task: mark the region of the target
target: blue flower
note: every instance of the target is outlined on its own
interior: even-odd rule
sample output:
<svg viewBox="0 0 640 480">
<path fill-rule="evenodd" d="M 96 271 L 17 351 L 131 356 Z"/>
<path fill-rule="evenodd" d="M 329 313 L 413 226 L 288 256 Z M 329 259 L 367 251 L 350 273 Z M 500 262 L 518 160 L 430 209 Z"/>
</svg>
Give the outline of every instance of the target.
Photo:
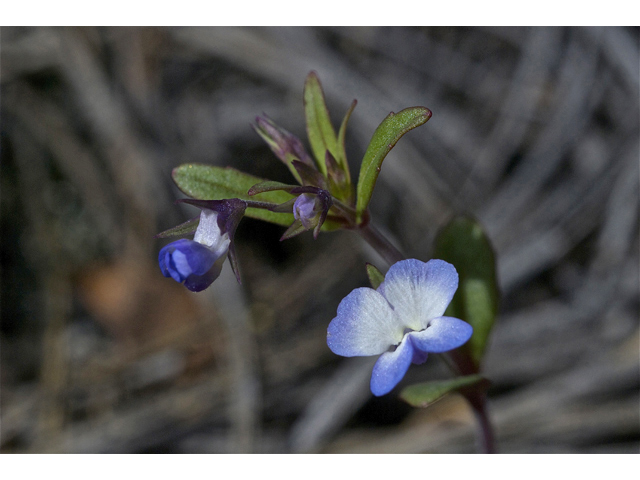
<svg viewBox="0 0 640 480">
<path fill-rule="evenodd" d="M 233 244 L 233 237 L 236 228 L 246 209 L 246 203 L 238 198 L 219 201 L 208 201 L 184 200 L 182 201 L 202 208 L 198 225 L 193 240 L 181 239 L 167 245 L 160 250 L 158 259 L 160 268 L 165 277 L 170 277 L 192 291 L 197 292 L 204 290 L 219 277 L 225 259 L 229 256 L 232 268 L 239 279 Z"/>
<path fill-rule="evenodd" d="M 330 349 L 336 354 L 347 357 L 380 355 L 373 369 L 370 385 L 373 394 L 379 396 L 389 393 L 403 378 L 411 363 L 420 364 L 426 361 L 428 353 L 443 353 L 463 345 L 472 335 L 472 326 L 457 318 L 443 316 L 458 286 L 458 275 L 453 265 L 441 260 L 431 260 L 426 263 L 413 259 L 398 262 L 390 267 L 382 284 L 375 290 L 368 288 L 359 288 L 354 290 L 342 300 L 338 307 L 337 314 L 328 327 L 327 342 Z"/>
</svg>

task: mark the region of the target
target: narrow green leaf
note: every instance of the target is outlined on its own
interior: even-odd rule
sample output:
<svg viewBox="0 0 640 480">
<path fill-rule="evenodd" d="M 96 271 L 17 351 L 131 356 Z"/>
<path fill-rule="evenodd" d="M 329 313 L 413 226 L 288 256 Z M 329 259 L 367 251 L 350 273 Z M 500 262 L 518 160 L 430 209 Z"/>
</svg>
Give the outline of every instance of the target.
<svg viewBox="0 0 640 480">
<path fill-rule="evenodd" d="M 223 168 L 214 166 L 197 164 L 184 164 L 174 169 L 172 173 L 173 179 L 178 187 L 187 195 L 193 198 L 203 200 L 220 200 L 230 198 L 238 198 L 246 200 L 253 200 L 277 204 L 283 203 L 291 199 L 292 195 L 283 191 L 271 191 L 258 194 L 250 197 L 247 192 L 253 186 L 266 180 L 247 174 L 232 168 Z M 254 208 L 247 208 L 246 215 L 250 217 L 289 227 L 294 219 L 292 214 L 284 213 L 278 213 L 267 210 Z"/>
<path fill-rule="evenodd" d="M 261 193 L 280 190 L 288 192 L 292 189 L 299 188 L 299 185 L 290 185 L 275 181 L 270 181 L 268 180 L 252 186 L 247 193 L 249 196 L 253 197 Z"/>
<path fill-rule="evenodd" d="M 328 149 L 333 156 L 339 155 L 338 140 L 334 129 L 331 123 L 324 96 L 320 82 L 316 73 L 312 71 L 306 78 L 304 92 L 304 103 L 308 137 L 315 160 L 319 170 L 326 176 L 325 153 Z"/>
<path fill-rule="evenodd" d="M 346 113 L 339 130 L 338 134 L 339 156 L 336 157 L 336 160 L 341 167 L 344 171 L 349 185 L 351 184 L 350 172 L 349 170 L 345 147 L 346 128 L 351 115 L 357 104 L 357 100 L 354 100 Z"/>
<path fill-rule="evenodd" d="M 367 263 L 366 268 L 368 277 L 373 289 L 377 289 L 384 280 L 385 276 L 382 274 L 378 268 L 371 264 Z"/>
<path fill-rule="evenodd" d="M 183 223 L 174 227 L 157 234 L 154 238 L 166 238 L 191 234 L 195 232 L 199 224 L 200 216 L 198 216 Z"/>
<path fill-rule="evenodd" d="M 434 403 L 450 393 L 469 388 L 487 389 L 489 385 L 489 381 L 480 375 L 468 375 L 470 376 L 458 377 L 447 380 L 427 382 L 413 385 L 405 388 L 401 391 L 400 396 L 403 400 L 415 407 L 426 407 Z"/>
<path fill-rule="evenodd" d="M 448 225 L 443 228 L 436 238 L 434 256 L 453 264 L 459 275 L 459 287 L 445 314 L 465 320 L 472 325 L 474 331 L 470 340 L 458 350 L 469 356 L 477 368 L 480 366 L 498 310 L 499 297 L 494 252 L 489 240 L 478 222 L 468 217 L 461 216 L 453 219 Z"/>
<path fill-rule="evenodd" d="M 428 121 L 432 114 L 430 110 L 424 107 L 411 107 L 396 113 L 390 113 L 377 128 L 373 135 L 362 161 L 357 188 L 357 198 L 356 211 L 359 223 L 368 206 L 383 161 L 386 156 L 404 134 Z"/>
</svg>

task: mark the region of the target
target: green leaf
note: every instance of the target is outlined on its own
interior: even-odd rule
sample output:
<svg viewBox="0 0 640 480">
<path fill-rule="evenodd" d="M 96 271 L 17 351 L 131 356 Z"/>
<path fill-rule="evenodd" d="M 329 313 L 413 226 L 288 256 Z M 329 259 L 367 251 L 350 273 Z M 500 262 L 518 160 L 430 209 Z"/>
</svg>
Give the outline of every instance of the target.
<svg viewBox="0 0 640 480">
<path fill-rule="evenodd" d="M 386 156 L 404 134 L 428 121 L 432 114 L 430 110 L 424 107 L 411 107 L 396 113 L 390 113 L 377 128 L 373 135 L 362 161 L 357 188 L 357 197 L 356 212 L 359 223 L 368 206 L 383 161 Z"/>
<path fill-rule="evenodd" d="M 413 385 L 405 388 L 401 391 L 400 396 L 403 400 L 415 407 L 426 407 L 434 403 L 450 393 L 470 388 L 479 389 L 486 389 L 489 385 L 489 381 L 480 375 L 468 375 L 470 376 L 458 377 L 447 380 L 427 382 Z"/>
<path fill-rule="evenodd" d="M 340 156 L 340 151 L 338 147 L 338 140 L 330 119 L 321 85 L 316 73 L 312 71 L 306 78 L 304 92 L 304 104 L 307 127 L 307 132 L 312 151 L 318 167 L 322 174 L 326 176 L 325 153 L 328 149 L 334 157 Z"/>
<path fill-rule="evenodd" d="M 461 216 L 453 219 L 448 225 L 443 228 L 436 238 L 434 256 L 453 264 L 459 275 L 459 287 L 444 315 L 461 318 L 471 324 L 474 330 L 471 339 L 458 350 L 467 354 L 472 360 L 477 370 L 479 369 L 497 313 L 499 300 L 494 251 L 487 236 L 478 222 L 468 217 Z"/>
<path fill-rule="evenodd" d="M 295 188 L 299 188 L 299 185 L 290 185 L 275 181 L 270 181 L 268 180 L 252 186 L 247 193 L 249 196 L 253 197 L 261 193 L 280 190 L 288 192 Z"/>
<path fill-rule="evenodd" d="M 357 104 L 357 100 L 354 100 L 346 113 L 339 130 L 338 134 L 339 156 L 335 157 L 337 162 L 342 168 L 345 173 L 348 185 L 351 185 L 350 173 L 348 165 L 345 147 L 346 128 L 351 115 Z"/>
<path fill-rule="evenodd" d="M 276 204 L 281 204 L 291 199 L 292 195 L 283 191 L 271 191 L 262 193 L 249 197 L 247 193 L 252 186 L 265 181 L 264 179 L 247 174 L 229 167 L 225 168 L 207 165 L 195 164 L 184 164 L 174 169 L 172 173 L 173 179 L 182 192 L 193 198 L 201 200 L 219 200 L 231 198 L 239 198 L 245 200 L 253 200 Z M 267 210 L 255 208 L 247 208 L 246 215 L 250 217 L 289 227 L 294 219 L 292 214 L 284 213 L 278 213 Z"/>
<path fill-rule="evenodd" d="M 183 223 L 174 227 L 157 234 L 154 238 L 166 238 L 191 234 L 195 232 L 199 224 L 200 216 L 198 216 Z"/>
<path fill-rule="evenodd" d="M 367 263 L 366 268 L 368 277 L 373 289 L 377 289 L 384 280 L 385 276 L 382 274 L 378 268 L 371 264 Z"/>
</svg>

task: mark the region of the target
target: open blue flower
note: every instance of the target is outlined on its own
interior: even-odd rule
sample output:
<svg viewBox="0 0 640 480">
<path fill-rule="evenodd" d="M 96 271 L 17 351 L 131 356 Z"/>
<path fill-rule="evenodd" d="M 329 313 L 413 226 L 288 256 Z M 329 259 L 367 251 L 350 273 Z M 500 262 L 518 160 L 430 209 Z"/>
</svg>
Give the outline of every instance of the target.
<svg viewBox="0 0 640 480">
<path fill-rule="evenodd" d="M 359 288 L 354 290 L 342 300 L 338 307 L 337 314 L 328 327 L 327 342 L 330 349 L 336 354 L 347 357 L 381 355 L 373 368 L 370 386 L 373 394 L 379 396 L 390 392 L 403 378 L 411 363 L 421 364 L 426 361 L 428 353 L 441 353 L 457 348 L 469 340 L 473 331 L 471 325 L 457 318 L 443 316 L 458 286 L 458 275 L 453 265 L 441 260 L 431 260 L 426 263 L 413 259 L 398 262 L 390 267 L 382 284 L 375 290 L 368 288 Z"/>
<path fill-rule="evenodd" d="M 232 268 L 239 279 L 233 244 L 233 237 L 238 224 L 243 215 L 247 204 L 237 198 L 219 201 L 182 200 L 185 202 L 202 208 L 198 225 L 193 240 L 181 239 L 167 245 L 160 250 L 158 259 L 160 268 L 164 276 L 172 278 L 190 290 L 196 292 L 204 290 L 219 277 L 225 259 L 229 256 Z"/>
</svg>

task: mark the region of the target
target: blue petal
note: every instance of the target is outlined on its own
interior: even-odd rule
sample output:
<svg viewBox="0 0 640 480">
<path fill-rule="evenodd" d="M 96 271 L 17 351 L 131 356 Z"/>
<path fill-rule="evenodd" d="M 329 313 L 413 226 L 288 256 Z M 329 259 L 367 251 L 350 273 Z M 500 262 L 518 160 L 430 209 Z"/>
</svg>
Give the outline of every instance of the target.
<svg viewBox="0 0 640 480">
<path fill-rule="evenodd" d="M 390 392 L 402 379 L 410 366 L 413 356 L 414 350 L 411 342 L 408 337 L 405 337 L 395 351 L 383 353 L 375 364 L 373 368 L 370 386 L 372 393 L 377 396 L 380 396 Z"/>
<path fill-rule="evenodd" d="M 197 275 L 202 275 L 208 272 L 221 255 L 219 255 L 206 246 L 198 242 L 186 239 L 181 239 L 185 242 L 175 246 L 185 257 L 189 267 L 181 267 L 181 271 L 187 276 L 192 274 Z M 175 260 L 177 265 L 178 257 Z"/>
<path fill-rule="evenodd" d="M 395 314 L 388 303 L 381 294 L 370 288 L 359 288 L 354 290 L 342 300 L 337 309 L 337 317 L 332 320 L 327 331 L 327 344 L 334 353 L 347 357 L 376 355 L 385 352 L 391 346 L 400 342 L 403 337 L 403 328 Z"/>
<path fill-rule="evenodd" d="M 458 275 L 453 265 L 441 260 L 431 260 L 426 263 L 413 259 L 398 262 L 391 266 L 385 277 L 384 283 L 381 292 L 392 306 L 405 327 L 418 331 L 426 328 L 430 320 L 443 315 L 452 298 L 458 286 Z"/>
<path fill-rule="evenodd" d="M 210 270 L 203 275 L 192 275 L 187 278 L 184 283 L 184 286 L 191 291 L 198 292 L 205 289 L 218 278 L 221 272 L 224 261 L 227 258 L 223 256 L 218 259 L 211 268 Z"/>
<path fill-rule="evenodd" d="M 473 333 L 473 329 L 471 325 L 457 318 L 443 316 L 431 320 L 430 324 L 425 330 L 418 332 L 412 332 L 408 334 L 414 346 L 418 349 L 424 352 L 439 353 L 445 352 L 456 348 L 467 342 Z"/>
<path fill-rule="evenodd" d="M 167 264 L 170 258 L 170 254 L 166 250 L 167 247 L 165 247 L 160 250 L 158 259 L 160 268 L 162 273 L 165 277 L 171 277 Z"/>
<path fill-rule="evenodd" d="M 159 253 L 159 265 L 164 276 L 173 278 L 173 279 L 181 283 L 186 277 L 177 265 L 174 258 L 174 254 L 176 253 L 176 246 L 185 240 L 183 239 L 169 244 L 161 249 Z M 185 263 L 180 261 L 177 263 Z M 179 256 L 183 256 L 181 253 Z"/>
<path fill-rule="evenodd" d="M 410 363 L 419 365 L 425 363 L 428 357 L 427 353 L 422 351 L 417 348 L 416 349 L 414 344 L 413 355 L 412 359 Z"/>
</svg>

